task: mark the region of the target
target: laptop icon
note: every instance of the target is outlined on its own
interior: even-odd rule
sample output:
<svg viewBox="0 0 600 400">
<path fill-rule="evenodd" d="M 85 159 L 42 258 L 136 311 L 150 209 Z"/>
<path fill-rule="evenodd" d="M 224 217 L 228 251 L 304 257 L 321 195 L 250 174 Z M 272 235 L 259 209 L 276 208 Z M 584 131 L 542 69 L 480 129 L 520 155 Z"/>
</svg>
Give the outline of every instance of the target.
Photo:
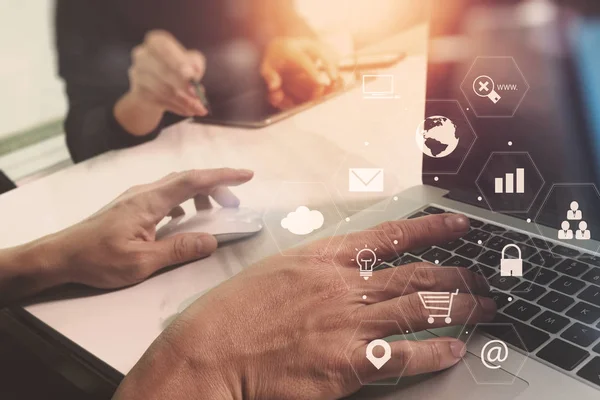
<svg viewBox="0 0 600 400">
<path fill-rule="evenodd" d="M 362 85 L 363 97 L 366 99 L 390 99 L 399 98 L 399 96 L 395 95 L 394 79 L 394 75 L 386 74 L 367 74 L 362 76 Z"/>
</svg>

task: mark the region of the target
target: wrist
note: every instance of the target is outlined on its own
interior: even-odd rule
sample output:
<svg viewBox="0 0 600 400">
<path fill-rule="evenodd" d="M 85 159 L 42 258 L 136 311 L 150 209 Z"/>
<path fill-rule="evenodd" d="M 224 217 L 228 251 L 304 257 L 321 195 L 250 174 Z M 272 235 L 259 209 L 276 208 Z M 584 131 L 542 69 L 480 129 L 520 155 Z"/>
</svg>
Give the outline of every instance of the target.
<svg viewBox="0 0 600 400">
<path fill-rule="evenodd" d="M 205 360 L 192 359 L 190 355 L 200 353 L 196 345 L 194 349 L 183 350 L 179 340 L 171 335 L 172 329 L 168 328 L 151 346 L 125 378 L 117 390 L 113 400 L 156 400 L 168 398 L 175 400 L 206 398 L 218 400 L 226 400 L 241 399 L 241 393 L 228 383 L 232 377 L 223 372 L 223 366 L 216 357 L 207 356 Z M 214 349 L 209 347 L 205 351 L 201 351 L 202 356 L 208 355 Z"/>
<path fill-rule="evenodd" d="M 132 135 L 137 136 L 144 136 L 150 134 L 159 124 L 165 111 L 163 107 L 146 99 L 138 92 L 130 90 L 117 101 L 113 109 L 113 114 L 116 120 L 123 129 Z"/>
<path fill-rule="evenodd" d="M 66 263 L 59 244 L 53 234 L 36 241 L 0 251 L 0 304 L 4 304 L 24 297 L 33 295 L 52 287 L 61 285 L 69 281 L 65 268 Z"/>
</svg>

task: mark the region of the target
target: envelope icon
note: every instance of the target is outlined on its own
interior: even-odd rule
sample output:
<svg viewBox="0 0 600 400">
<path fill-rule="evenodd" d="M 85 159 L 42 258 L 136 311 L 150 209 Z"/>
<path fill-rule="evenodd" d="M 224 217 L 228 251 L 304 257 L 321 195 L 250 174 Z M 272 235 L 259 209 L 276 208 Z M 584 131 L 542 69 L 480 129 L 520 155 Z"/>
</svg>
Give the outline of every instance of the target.
<svg viewBox="0 0 600 400">
<path fill-rule="evenodd" d="M 349 168 L 349 192 L 384 192 L 384 170 L 381 168 Z"/>
</svg>

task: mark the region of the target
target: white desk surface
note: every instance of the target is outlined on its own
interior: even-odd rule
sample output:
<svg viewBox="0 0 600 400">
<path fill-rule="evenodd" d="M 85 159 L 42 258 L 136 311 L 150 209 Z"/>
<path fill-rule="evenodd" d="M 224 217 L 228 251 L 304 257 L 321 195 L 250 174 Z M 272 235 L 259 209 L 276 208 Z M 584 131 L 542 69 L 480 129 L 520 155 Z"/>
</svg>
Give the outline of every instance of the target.
<svg viewBox="0 0 600 400">
<path fill-rule="evenodd" d="M 98 210 L 130 186 L 155 180 L 173 171 L 195 168 L 236 167 L 253 169 L 257 174 L 253 182 L 235 189 L 244 206 L 281 211 L 304 202 L 312 208 L 330 211 L 329 225 L 340 223 L 345 216 L 351 214 L 337 187 L 348 184 L 347 165 L 358 163 L 385 168 L 386 177 L 395 179 L 391 189 L 398 191 L 420 183 L 421 155 L 415 143 L 415 131 L 424 116 L 425 82 L 425 52 L 414 53 L 390 72 L 395 76 L 395 90 L 401 97 L 397 99 L 365 100 L 360 87 L 341 96 L 265 129 L 255 130 L 198 125 L 186 121 L 167 129 L 155 141 L 133 148 L 107 153 L 0 196 L 0 216 L 3 228 L 0 234 L 0 248 L 17 245 L 70 226 Z M 250 240 L 222 248 L 209 258 L 169 271 L 131 288 L 82 298 L 55 300 L 28 306 L 28 311 L 55 330 L 117 370 L 126 374 L 189 298 L 216 285 L 265 255 L 278 251 L 273 236 L 266 230 Z M 425 30 L 417 39 L 413 36 L 409 46 L 424 49 Z M 283 182 L 291 182 L 293 199 L 278 192 L 283 183 L 286 194 L 290 192 Z M 372 197 L 366 203 L 374 203 L 381 199 Z"/>
</svg>

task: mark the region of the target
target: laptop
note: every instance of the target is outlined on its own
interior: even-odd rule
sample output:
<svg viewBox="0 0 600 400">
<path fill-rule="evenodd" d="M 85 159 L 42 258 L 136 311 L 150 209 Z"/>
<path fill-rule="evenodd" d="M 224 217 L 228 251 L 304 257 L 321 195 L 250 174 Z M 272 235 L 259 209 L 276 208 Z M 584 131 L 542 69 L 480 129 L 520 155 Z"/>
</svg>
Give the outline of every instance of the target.
<svg viewBox="0 0 600 400">
<path fill-rule="evenodd" d="M 562 399 L 566 398 L 589 399 L 600 397 L 600 151 L 600 58 L 597 48 L 600 38 L 600 6 L 587 6 L 585 12 L 570 2 L 522 1 L 449 3 L 445 0 L 432 0 L 426 108 L 423 124 L 416 129 L 416 139 L 423 152 L 422 185 L 400 192 L 384 214 L 367 210 L 352 218 L 365 228 L 383 220 L 415 218 L 444 212 L 463 213 L 471 219 L 471 231 L 460 240 L 407 252 L 391 263 L 397 267 L 419 260 L 455 268 L 467 268 L 486 277 L 499 311 L 494 323 L 468 327 L 451 327 L 416 333 L 415 340 L 451 335 L 467 341 L 468 353 L 462 362 L 444 372 L 363 387 L 352 399 Z M 484 347 L 495 341 L 506 345 L 506 354 L 490 364 Z"/>
</svg>

